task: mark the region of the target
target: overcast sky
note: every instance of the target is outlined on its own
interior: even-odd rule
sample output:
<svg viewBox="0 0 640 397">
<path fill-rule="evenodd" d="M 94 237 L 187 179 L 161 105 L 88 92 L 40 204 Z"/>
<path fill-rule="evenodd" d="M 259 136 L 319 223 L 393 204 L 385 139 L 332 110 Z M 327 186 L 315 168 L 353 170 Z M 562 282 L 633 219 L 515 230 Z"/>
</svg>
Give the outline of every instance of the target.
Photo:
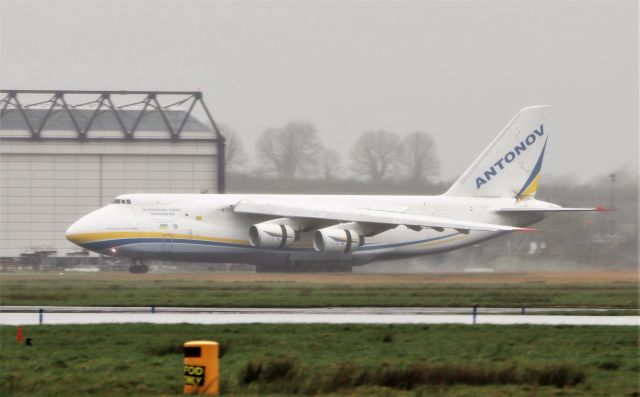
<svg viewBox="0 0 640 397">
<path fill-rule="evenodd" d="M 638 6 L 636 1 L 313 1 L 168 1 L 152 0 L 92 1 L 0 0 L 0 87 L 18 89 L 202 90 L 215 119 L 237 129 L 252 152 L 255 138 L 266 128 L 294 120 L 313 121 L 326 145 L 345 151 L 363 130 L 383 128 L 402 133 L 417 130 L 429 131 L 436 138 L 442 163 L 442 177 L 458 176 L 521 107 L 538 104 L 556 105 L 555 125 L 548 127 L 552 134 L 542 170 L 555 175 L 570 174 L 583 180 L 621 168 L 638 169 Z"/>
</svg>

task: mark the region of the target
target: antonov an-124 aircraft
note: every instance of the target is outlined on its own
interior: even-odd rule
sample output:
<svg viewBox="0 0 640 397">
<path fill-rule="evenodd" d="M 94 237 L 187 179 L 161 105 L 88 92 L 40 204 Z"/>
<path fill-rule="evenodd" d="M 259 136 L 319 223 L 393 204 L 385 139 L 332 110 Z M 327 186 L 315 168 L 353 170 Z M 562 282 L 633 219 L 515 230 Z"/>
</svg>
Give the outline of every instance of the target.
<svg viewBox="0 0 640 397">
<path fill-rule="evenodd" d="M 132 272 L 145 272 L 149 269 L 142 261 L 149 259 L 184 261 L 243 263 L 263 265 L 342 263 L 357 265 L 383 258 L 410 257 L 452 250 L 493 238 L 505 233 L 533 231 L 528 227 L 551 213 L 569 211 L 597 211 L 603 208 L 567 208 L 535 199 L 542 164 L 551 130 L 547 124 L 550 106 L 533 106 L 521 109 L 446 193 L 436 196 L 398 196 L 200 194 L 125 194 L 117 197 L 112 203 L 83 217 L 68 228 L 66 238 L 76 244 L 97 253 L 133 259 Z"/>
</svg>

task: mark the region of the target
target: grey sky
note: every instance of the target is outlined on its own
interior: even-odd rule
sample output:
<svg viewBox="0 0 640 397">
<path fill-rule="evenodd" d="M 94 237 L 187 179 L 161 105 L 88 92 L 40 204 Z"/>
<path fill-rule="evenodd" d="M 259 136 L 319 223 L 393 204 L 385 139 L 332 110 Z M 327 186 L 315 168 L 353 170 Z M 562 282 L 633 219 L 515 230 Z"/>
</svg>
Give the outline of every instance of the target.
<svg viewBox="0 0 640 397">
<path fill-rule="evenodd" d="M 437 140 L 444 178 L 459 175 L 520 107 L 536 104 L 556 105 L 556 120 L 544 167 L 545 172 L 588 178 L 624 167 L 635 171 L 638 166 L 638 6 L 636 1 L 316 1 L 98 1 L 28 1 L 0 0 L 0 85 L 4 88 L 57 89 L 157 89 L 202 90 L 215 118 L 239 131 L 252 152 L 254 138 L 266 128 L 301 118 L 315 123 L 325 144 L 345 152 L 364 129 L 385 128 L 402 133 L 417 130 L 429 130 Z"/>
</svg>

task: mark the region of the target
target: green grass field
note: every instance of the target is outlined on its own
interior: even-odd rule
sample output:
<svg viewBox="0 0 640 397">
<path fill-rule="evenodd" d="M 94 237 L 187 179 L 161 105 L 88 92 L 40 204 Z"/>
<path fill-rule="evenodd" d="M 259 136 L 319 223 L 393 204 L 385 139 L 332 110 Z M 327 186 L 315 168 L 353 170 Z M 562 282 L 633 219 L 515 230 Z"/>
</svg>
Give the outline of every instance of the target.
<svg viewBox="0 0 640 397">
<path fill-rule="evenodd" d="M 469 307 L 475 305 L 486 307 L 605 307 L 638 310 L 638 278 L 632 271 L 621 277 L 599 280 L 594 276 L 583 282 L 571 282 L 571 275 L 558 279 L 524 277 L 504 279 L 496 276 L 447 276 L 437 277 L 403 276 L 399 278 L 350 274 L 329 276 L 321 275 L 309 275 L 285 277 L 252 275 L 179 274 L 175 275 L 129 275 L 125 273 L 22 275 L 0 275 L 0 305 L 147 306 L 238 307 L 326 307 L 349 306 L 436 306 Z"/>
<path fill-rule="evenodd" d="M 223 395 L 309 395 L 495 396 L 637 396 L 640 365 L 638 359 L 639 339 L 636 327 L 400 325 L 154 325 L 130 324 L 129 325 L 35 326 L 25 327 L 25 336 L 33 339 L 33 346 L 24 346 L 15 342 L 16 327 L 0 326 L 0 396 L 141 396 L 180 395 L 182 384 L 182 342 L 193 339 L 215 340 L 221 344 L 221 386 Z"/>
</svg>

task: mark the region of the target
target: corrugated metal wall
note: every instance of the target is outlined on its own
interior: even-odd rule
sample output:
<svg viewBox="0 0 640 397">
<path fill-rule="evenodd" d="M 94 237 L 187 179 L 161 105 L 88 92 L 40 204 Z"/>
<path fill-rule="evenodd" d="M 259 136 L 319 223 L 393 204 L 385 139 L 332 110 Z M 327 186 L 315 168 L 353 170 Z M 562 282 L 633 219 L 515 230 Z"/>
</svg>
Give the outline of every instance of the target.
<svg viewBox="0 0 640 397">
<path fill-rule="evenodd" d="M 64 239 L 64 232 L 71 223 L 83 215 L 106 204 L 119 194 L 140 192 L 185 193 L 216 192 L 217 169 L 216 148 L 215 143 L 183 140 L 173 142 L 168 140 L 148 141 L 110 141 L 48 140 L 38 141 L 29 140 L 19 141 L 3 140 L 0 144 L 0 256 L 18 256 L 23 253 L 45 250 L 56 250 L 59 257 L 79 249 Z"/>
</svg>

